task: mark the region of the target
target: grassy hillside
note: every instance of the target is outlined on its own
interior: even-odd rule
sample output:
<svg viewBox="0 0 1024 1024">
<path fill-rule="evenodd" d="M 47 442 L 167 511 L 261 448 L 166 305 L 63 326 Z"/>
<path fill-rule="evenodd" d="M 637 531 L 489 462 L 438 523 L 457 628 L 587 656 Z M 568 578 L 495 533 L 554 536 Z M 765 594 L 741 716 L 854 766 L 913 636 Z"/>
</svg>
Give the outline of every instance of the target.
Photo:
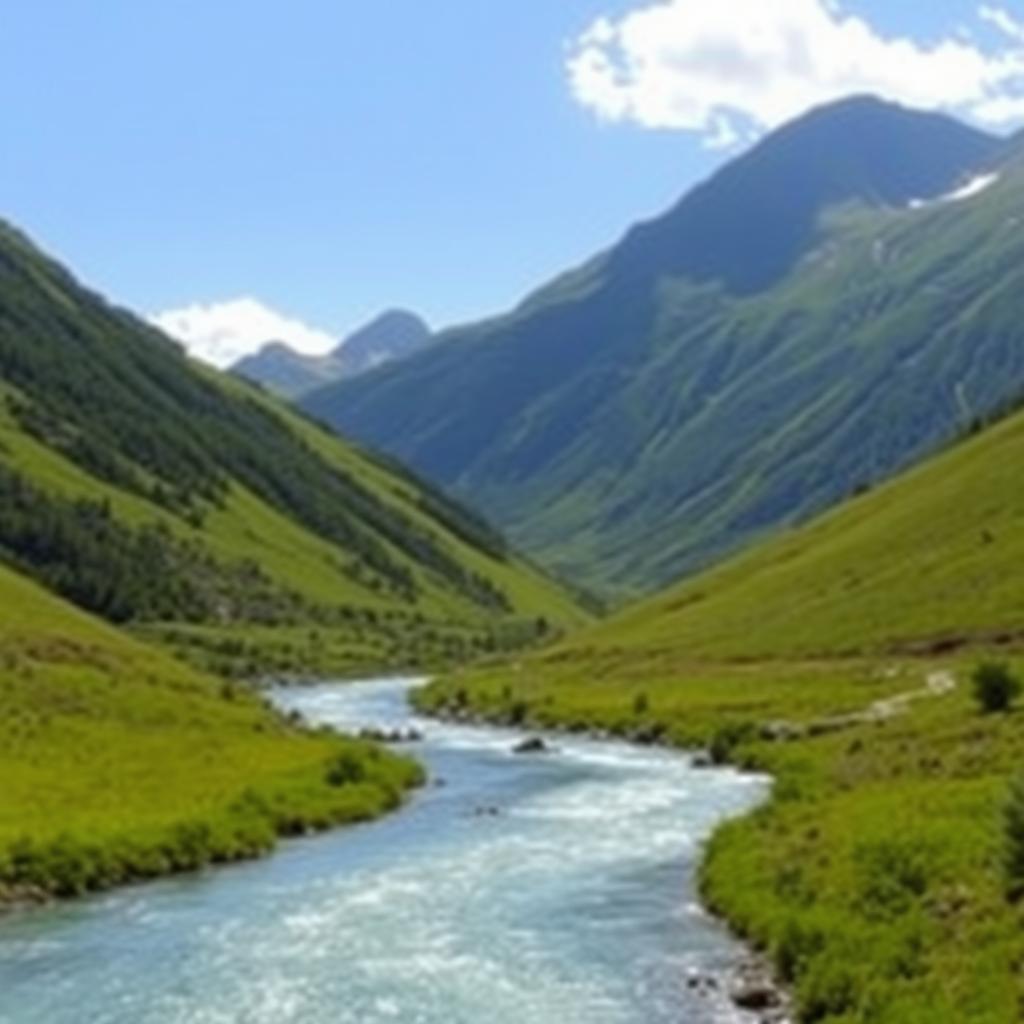
<svg viewBox="0 0 1024 1024">
<path fill-rule="evenodd" d="M 997 144 L 949 121 L 860 100 L 826 109 L 780 131 L 727 167 L 664 216 L 636 228 L 608 252 L 542 290 L 507 317 L 454 332 L 431 351 L 358 382 L 313 394 L 305 405 L 353 435 L 383 447 L 473 501 L 543 563 L 596 589 L 623 596 L 650 592 L 782 527 L 799 522 L 917 460 L 1020 387 L 1024 361 L 1016 325 L 1024 252 L 1019 222 L 1024 202 L 1024 168 L 1011 162 L 996 185 L 966 201 L 911 205 L 914 199 L 941 196 L 996 158 Z"/>
<path fill-rule="evenodd" d="M 778 781 L 769 806 L 720 832 L 712 844 L 703 877 L 706 896 L 743 935 L 772 956 L 797 998 L 802 1020 L 835 1024 L 1000 1024 L 1019 1019 L 1024 999 L 1024 906 L 1009 893 L 1004 815 L 1012 780 L 1024 764 L 1023 713 L 984 715 L 973 701 L 967 679 L 980 660 L 994 658 L 1024 670 L 1024 583 L 1019 568 L 1024 546 L 1024 416 L 1018 414 L 943 453 L 918 469 L 804 526 L 522 662 L 457 674 L 438 683 L 423 699 L 436 710 L 578 729 L 603 728 L 624 736 L 709 747 L 715 757 L 770 770 Z M 961 685 L 947 693 L 951 673 Z"/>
<path fill-rule="evenodd" d="M 247 690 L 197 674 L 170 657 L 131 639 L 0 567 L 0 778 L 0 904 L 11 899 L 74 895 L 130 881 L 255 855 L 269 850 L 279 836 L 373 817 L 397 805 L 403 792 L 421 779 L 418 766 L 359 742 L 305 732 L 271 712 Z"/>
<path fill-rule="evenodd" d="M 177 347 L 144 323 L 89 292 L 10 227 L 0 227 L 0 559 L 77 605 L 150 638 L 169 643 L 199 665 L 227 673 L 358 671 L 449 664 L 487 652 L 520 647 L 586 620 L 568 592 L 516 556 L 488 525 L 400 469 L 341 442 L 249 385 L 191 364 Z"/>
</svg>

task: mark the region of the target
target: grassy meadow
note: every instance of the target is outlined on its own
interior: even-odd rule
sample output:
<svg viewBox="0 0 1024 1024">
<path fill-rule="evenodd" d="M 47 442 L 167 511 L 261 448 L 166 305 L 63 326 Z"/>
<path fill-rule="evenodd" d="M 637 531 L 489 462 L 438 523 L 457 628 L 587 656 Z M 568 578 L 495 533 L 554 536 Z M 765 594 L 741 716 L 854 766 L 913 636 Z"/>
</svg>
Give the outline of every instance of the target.
<svg viewBox="0 0 1024 1024">
<path fill-rule="evenodd" d="M 309 732 L 271 711 L 249 690 L 196 673 L 162 652 L 139 643 L 62 602 L 26 580 L 0 568 L 0 810 L 0 901 L 76 895 L 118 884 L 264 853 L 282 836 L 372 818 L 398 805 L 404 793 L 422 779 L 418 765 L 357 741 Z"/>
</svg>

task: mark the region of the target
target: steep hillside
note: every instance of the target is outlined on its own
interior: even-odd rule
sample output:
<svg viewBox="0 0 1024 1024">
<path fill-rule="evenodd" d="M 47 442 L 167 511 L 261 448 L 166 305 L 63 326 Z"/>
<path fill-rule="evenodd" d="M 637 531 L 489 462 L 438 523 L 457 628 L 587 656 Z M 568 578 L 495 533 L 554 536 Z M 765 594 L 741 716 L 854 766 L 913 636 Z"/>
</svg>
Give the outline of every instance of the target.
<svg viewBox="0 0 1024 1024">
<path fill-rule="evenodd" d="M 74 895 L 131 881 L 259 854 L 272 847 L 277 836 L 369 818 L 395 806 L 404 790 L 421 779 L 417 766 L 354 741 L 307 733 L 272 713 L 245 689 L 200 676 L 161 652 L 139 643 L 56 598 L 38 586 L 0 566 L 0 770 L 4 792 L 0 804 L 0 907 L 9 900 Z"/>
<path fill-rule="evenodd" d="M 1020 387 L 1024 362 L 1015 327 L 1024 237 L 1016 228 L 1024 210 L 1024 169 L 1011 162 L 996 183 L 942 202 L 1004 153 L 1001 144 L 949 119 L 855 99 L 813 113 L 776 133 L 694 191 L 666 216 L 632 230 L 615 248 L 535 294 L 509 316 L 450 334 L 433 350 L 346 387 L 330 388 L 308 397 L 305 407 L 355 436 L 385 448 L 474 502 L 542 561 L 591 585 L 622 594 L 647 590 L 696 569 L 766 532 L 800 520 L 909 463 Z"/>
<path fill-rule="evenodd" d="M 539 659 L 557 664 L 570 652 L 616 651 L 625 663 L 633 650 L 701 662 L 800 660 L 954 654 L 961 649 L 995 646 L 1024 650 L 1024 575 L 1018 569 L 1024 554 L 1024 483 L 1017 469 L 1024 457 L 1024 416 L 1017 414 L 894 480 L 801 527 L 757 547 L 563 642 Z"/>
<path fill-rule="evenodd" d="M 333 382 L 355 378 L 374 369 L 408 357 L 425 348 L 433 341 L 433 335 L 424 321 L 412 313 L 395 310 L 381 315 L 342 341 L 335 350 L 324 356 L 310 356 L 297 352 L 281 341 L 270 342 L 256 354 L 243 358 L 231 370 L 237 375 L 265 387 L 271 392 L 287 399 L 294 399 Z"/>
<path fill-rule="evenodd" d="M 206 666 L 243 673 L 428 665 L 522 643 L 582 620 L 582 613 L 559 587 L 516 557 L 486 524 L 399 469 L 354 449 L 245 384 L 190 364 L 178 347 L 134 317 L 88 292 L 9 227 L 0 230 L 0 558 L 85 609 L 170 643 Z"/>
<path fill-rule="evenodd" d="M 1024 758 L 1022 714 L 983 714 L 972 698 L 969 677 L 983 659 L 1024 669 L 1024 579 L 1019 568 L 1024 552 L 1024 414 L 1018 413 L 889 483 L 516 665 L 496 665 L 444 679 L 423 696 L 425 706 L 451 714 L 581 730 L 599 728 L 646 742 L 707 746 L 713 758 L 766 769 L 777 777 L 773 801 L 758 813 L 721 831 L 712 844 L 704 873 L 705 894 L 740 933 L 773 957 L 805 1020 L 833 1024 L 991 1024 L 1018 1019 L 1023 992 L 1024 925 L 1005 810 Z"/>
</svg>

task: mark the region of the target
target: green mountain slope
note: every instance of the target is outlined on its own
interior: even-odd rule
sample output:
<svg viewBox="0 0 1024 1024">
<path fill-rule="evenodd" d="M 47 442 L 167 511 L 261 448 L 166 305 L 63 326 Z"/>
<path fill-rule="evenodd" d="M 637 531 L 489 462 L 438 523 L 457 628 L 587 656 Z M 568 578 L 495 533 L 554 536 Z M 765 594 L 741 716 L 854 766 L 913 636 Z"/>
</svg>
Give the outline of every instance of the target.
<svg viewBox="0 0 1024 1024">
<path fill-rule="evenodd" d="M 628 655 L 631 649 L 677 654 L 696 662 L 799 660 L 945 654 L 992 644 L 1024 649 L 1024 625 L 1019 618 L 1024 602 L 1024 575 L 1018 570 L 1024 555 L 1024 481 L 1017 470 L 1024 458 L 1024 417 L 1017 415 L 862 497 L 623 612 L 610 621 L 565 641 L 550 657 L 558 659 L 567 651 L 592 651 L 597 636 L 601 647 Z"/>
<path fill-rule="evenodd" d="M 356 450 L 242 382 L 194 366 L 162 335 L 83 288 L 11 228 L 0 228 L 0 558 L 81 607 L 174 645 L 206 666 L 239 673 L 425 666 L 525 643 L 586 617 L 562 589 L 514 555 L 489 526 L 398 468 Z"/>
<path fill-rule="evenodd" d="M 795 995 L 802 1020 L 840 1024 L 991 1024 L 1018 1019 L 1024 988 L 1024 911 L 1009 886 L 1004 808 L 1024 758 L 1022 713 L 983 715 L 972 698 L 967 679 L 980 660 L 993 659 L 1024 669 L 1024 577 L 1019 570 L 1024 553 L 1024 415 L 1018 414 L 957 444 L 912 471 L 514 666 L 495 666 L 441 680 L 422 698 L 429 708 L 533 725 L 605 730 L 646 741 L 708 746 L 714 757 L 768 770 L 777 778 L 772 801 L 759 812 L 722 830 L 712 844 L 704 871 L 704 894 L 738 931 L 770 955 Z"/>
<path fill-rule="evenodd" d="M 510 316 L 453 333 L 431 351 L 345 387 L 326 389 L 308 398 L 306 407 L 357 437 L 381 446 L 473 501 L 544 562 L 593 586 L 624 594 L 653 589 L 787 523 L 791 525 L 913 461 L 1019 388 L 1024 364 L 1015 326 L 1024 237 L 1017 228 L 1024 192 L 1024 168 L 1010 163 L 997 184 L 967 200 L 916 204 L 912 201 L 943 196 L 1002 155 L 999 143 L 944 118 L 859 99 L 819 111 L 777 133 L 693 192 L 665 216 L 633 230 L 618 246 L 534 295 Z"/>
<path fill-rule="evenodd" d="M 200 676 L 177 661 L 66 604 L 33 583 L 0 566 L 0 856 L 0 907 L 9 900 L 75 895 L 131 881 L 255 855 L 271 848 L 277 836 L 369 818 L 395 806 L 403 791 L 421 778 L 417 766 L 358 742 L 306 732 L 275 715 L 245 689 Z"/>
</svg>

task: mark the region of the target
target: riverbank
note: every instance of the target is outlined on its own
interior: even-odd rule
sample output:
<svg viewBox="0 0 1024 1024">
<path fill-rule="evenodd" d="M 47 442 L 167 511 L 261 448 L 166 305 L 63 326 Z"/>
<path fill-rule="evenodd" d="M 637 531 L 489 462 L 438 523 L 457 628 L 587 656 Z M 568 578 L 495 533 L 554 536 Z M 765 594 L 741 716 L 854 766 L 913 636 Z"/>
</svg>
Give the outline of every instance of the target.
<svg viewBox="0 0 1024 1024">
<path fill-rule="evenodd" d="M 418 696 L 423 710 L 474 716 L 536 729 L 599 730 L 624 738 L 711 751 L 713 759 L 768 773 L 776 780 L 771 799 L 755 812 L 721 827 L 710 842 L 701 873 L 701 891 L 707 905 L 774 966 L 802 1021 L 885 1024 L 1001 1024 L 1016 1019 L 1023 980 L 1014 965 L 1024 961 L 1022 908 L 1006 899 L 1002 873 L 1000 817 L 1007 784 L 1024 757 L 1024 740 L 1017 716 L 981 716 L 964 691 L 946 691 L 907 706 L 904 714 L 849 720 L 839 730 L 808 727 L 824 718 L 839 718 L 922 687 L 930 674 L 951 669 L 934 663 L 846 661 L 678 667 L 671 673 L 650 671 L 650 664 L 616 665 L 554 655 L 520 668 L 498 667 L 442 679 Z M 970 667 L 965 663 L 951 666 L 962 676 Z"/>
<path fill-rule="evenodd" d="M 105 832 L 92 828 L 85 835 L 63 830 L 52 838 L 24 832 L 0 851 L 0 911 L 95 893 L 127 885 L 267 856 L 281 840 L 371 821 L 400 807 L 406 794 L 423 783 L 422 773 L 415 761 L 380 752 L 368 745 L 340 740 L 326 744 L 321 737 L 319 744 L 333 752 L 317 766 L 243 787 L 236 798 L 224 806 L 138 830 L 115 827 Z"/>
<path fill-rule="evenodd" d="M 262 855 L 282 837 L 368 819 L 394 808 L 422 776 L 415 763 L 370 745 L 311 730 L 273 710 L 262 697 L 236 685 L 204 675 L 53 598 L 41 589 L 0 569 L 0 601 L 6 611 L 0 629 L 0 906 L 78 896 L 138 881 Z"/>
<path fill-rule="evenodd" d="M 290 769 L 279 778 L 266 776 L 239 789 L 237 797 L 219 808 L 207 806 L 184 817 L 155 813 L 164 821 L 133 828 L 121 815 L 116 822 L 43 831 L 24 830 L 0 848 L 0 912 L 96 893 L 127 885 L 267 856 L 281 840 L 373 820 L 398 808 L 409 791 L 423 783 L 422 771 L 414 761 L 380 751 L 369 744 L 310 736 L 305 738 L 326 757 L 299 770 Z"/>
</svg>

